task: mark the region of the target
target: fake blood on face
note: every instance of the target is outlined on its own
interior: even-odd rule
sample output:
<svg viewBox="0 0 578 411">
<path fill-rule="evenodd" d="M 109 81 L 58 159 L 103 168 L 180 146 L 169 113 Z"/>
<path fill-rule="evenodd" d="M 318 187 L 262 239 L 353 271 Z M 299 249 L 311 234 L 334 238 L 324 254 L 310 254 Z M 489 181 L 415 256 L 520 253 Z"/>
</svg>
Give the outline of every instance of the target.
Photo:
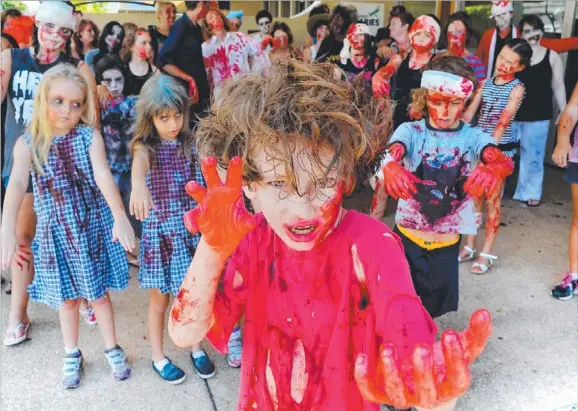
<svg viewBox="0 0 578 411">
<path fill-rule="evenodd" d="M 465 106 L 465 100 L 457 97 L 442 93 L 434 92 L 428 92 L 427 101 L 427 107 L 431 126 L 440 129 L 450 129 L 454 128 L 459 124 L 459 120 Z"/>
</svg>

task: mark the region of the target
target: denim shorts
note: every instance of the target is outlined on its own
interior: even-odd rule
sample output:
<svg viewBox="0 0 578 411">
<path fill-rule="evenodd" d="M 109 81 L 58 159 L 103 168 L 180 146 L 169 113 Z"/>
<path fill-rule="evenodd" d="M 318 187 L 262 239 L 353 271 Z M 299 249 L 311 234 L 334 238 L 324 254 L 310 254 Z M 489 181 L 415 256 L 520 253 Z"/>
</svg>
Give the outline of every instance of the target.
<svg viewBox="0 0 578 411">
<path fill-rule="evenodd" d="M 570 183 L 577 184 L 578 184 L 578 163 L 570 162 L 568 162 L 567 170 L 564 177 L 564 180 Z"/>
</svg>

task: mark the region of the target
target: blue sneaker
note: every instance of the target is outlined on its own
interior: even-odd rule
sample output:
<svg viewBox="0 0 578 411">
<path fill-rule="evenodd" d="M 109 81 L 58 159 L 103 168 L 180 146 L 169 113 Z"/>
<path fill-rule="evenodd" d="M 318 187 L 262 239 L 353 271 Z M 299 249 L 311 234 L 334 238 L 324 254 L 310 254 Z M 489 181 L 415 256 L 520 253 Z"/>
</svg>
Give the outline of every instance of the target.
<svg viewBox="0 0 578 411">
<path fill-rule="evenodd" d="M 195 371 L 200 378 L 205 379 L 209 379 L 215 375 L 215 367 L 213 363 L 203 350 L 203 355 L 198 358 L 194 358 L 192 352 L 190 355 L 191 360 L 193 364 Z"/>
<path fill-rule="evenodd" d="M 63 372 L 61 383 L 62 387 L 66 389 L 74 389 L 79 387 L 81 383 L 81 372 L 83 365 L 83 358 L 82 354 L 80 350 L 76 351 L 78 352 L 72 354 L 68 354 L 64 359 Z"/>
<path fill-rule="evenodd" d="M 118 344 L 115 348 L 105 351 L 105 355 L 108 361 L 111 368 L 111 372 L 114 379 L 118 381 L 125 380 L 131 376 L 131 370 L 127 359 L 123 349 L 122 349 Z"/>
<path fill-rule="evenodd" d="M 158 370 L 153 361 L 152 368 L 162 379 L 170 384 L 176 385 L 182 383 L 186 378 L 186 373 L 181 369 L 172 363 L 167 357 L 168 363 L 160 370 Z"/>
<path fill-rule="evenodd" d="M 567 273 L 564 278 L 562 282 L 557 286 L 551 290 L 551 294 L 556 298 L 563 301 L 570 300 L 574 295 L 578 295 L 578 277 L 572 274 Z"/>
</svg>

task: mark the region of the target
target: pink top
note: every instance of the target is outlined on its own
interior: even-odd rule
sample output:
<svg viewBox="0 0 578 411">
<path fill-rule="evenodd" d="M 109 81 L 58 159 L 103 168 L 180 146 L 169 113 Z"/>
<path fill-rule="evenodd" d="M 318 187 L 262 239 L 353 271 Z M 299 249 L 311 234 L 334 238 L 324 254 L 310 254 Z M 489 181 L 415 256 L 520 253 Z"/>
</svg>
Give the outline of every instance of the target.
<svg viewBox="0 0 578 411">
<path fill-rule="evenodd" d="M 433 343 L 438 329 L 416 295 L 400 240 L 383 224 L 357 211 L 348 211 L 339 225 L 317 249 L 306 252 L 297 252 L 290 249 L 278 238 L 262 215 L 257 215 L 257 227 L 246 236 L 232 257 L 221 280 L 214 307 L 215 324 L 206 337 L 222 353 L 227 352 L 227 342 L 234 325 L 245 314 L 244 340 L 238 410 L 273 410 L 378 411 L 380 406 L 362 399 L 353 376 L 355 360 L 359 353 L 368 354 L 370 371 L 374 369 L 376 355 L 381 344 L 390 341 L 396 344 L 401 358 L 410 355 L 416 343 Z M 361 277 L 355 272 L 352 249 L 354 244 L 364 273 Z"/>
</svg>

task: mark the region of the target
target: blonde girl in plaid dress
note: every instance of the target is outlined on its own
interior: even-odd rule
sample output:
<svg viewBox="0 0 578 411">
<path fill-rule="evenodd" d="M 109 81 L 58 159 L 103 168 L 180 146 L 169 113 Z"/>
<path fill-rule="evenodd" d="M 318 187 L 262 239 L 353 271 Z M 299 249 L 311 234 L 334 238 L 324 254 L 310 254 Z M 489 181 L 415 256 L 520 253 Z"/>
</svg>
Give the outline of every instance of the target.
<svg viewBox="0 0 578 411">
<path fill-rule="evenodd" d="M 36 274 L 33 282 L 28 289 L 31 299 L 40 301 L 58 310 L 66 353 L 61 384 L 66 389 L 80 386 L 83 357 L 77 346 L 79 330 L 79 304 L 81 297 L 90 301 L 95 311 L 105 343 L 105 354 L 115 380 L 127 379 L 131 373 L 124 351 L 117 344 L 112 304 L 107 294 L 109 290 L 121 291 L 128 286 L 128 265 L 124 251 L 133 249 L 135 241 L 133 230 L 123 209 L 120 196 L 107 163 L 104 144 L 100 132 L 92 127 L 95 122 L 95 108 L 91 98 L 87 98 L 89 87 L 76 68 L 68 64 L 60 64 L 47 71 L 39 84 L 29 131 L 17 141 L 14 152 L 14 163 L 5 203 L 2 228 L 2 269 L 6 268 L 11 262 L 17 245 L 14 224 L 31 175 L 33 184 L 34 206 L 38 221 L 33 250 Z"/>
<path fill-rule="evenodd" d="M 185 190 L 185 185 L 193 179 L 204 186 L 204 182 L 198 163 L 188 120 L 189 106 L 187 92 L 173 77 L 163 75 L 150 78 L 142 88 L 137 104 L 137 122 L 131 150 L 133 155 L 130 212 L 143 222 L 140 250 L 140 265 L 139 278 L 142 288 L 149 289 L 148 332 L 151 345 L 152 368 L 164 381 L 177 385 L 185 380 L 186 373 L 170 361 L 164 354 L 163 341 L 165 326 L 164 321 L 169 302 L 169 294 L 177 295 L 200 239 L 200 235 L 192 235 L 185 228 L 183 216 L 195 203 Z M 196 373 L 202 378 L 211 378 L 215 372 L 214 365 L 199 344 L 192 347 L 191 358 Z"/>
</svg>

